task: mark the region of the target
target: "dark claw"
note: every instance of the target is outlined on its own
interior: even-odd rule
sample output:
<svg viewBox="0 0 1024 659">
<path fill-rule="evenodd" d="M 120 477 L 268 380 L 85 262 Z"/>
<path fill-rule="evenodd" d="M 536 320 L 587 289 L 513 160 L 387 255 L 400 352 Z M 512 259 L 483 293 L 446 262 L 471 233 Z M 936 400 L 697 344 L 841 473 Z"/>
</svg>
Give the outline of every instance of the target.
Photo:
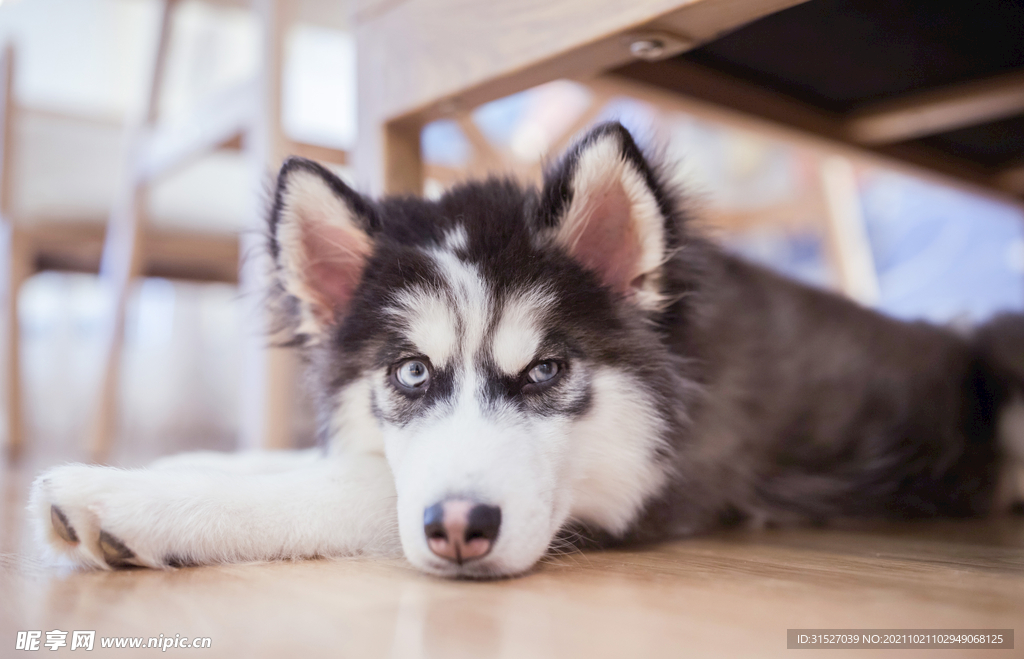
<svg viewBox="0 0 1024 659">
<path fill-rule="evenodd" d="M 100 530 L 98 542 L 99 547 L 107 564 L 113 568 L 121 568 L 136 565 L 135 560 L 135 554 L 119 539 L 105 531 Z"/>
<path fill-rule="evenodd" d="M 51 522 L 55 532 L 65 541 L 72 544 L 76 544 L 80 541 L 74 529 L 70 524 L 65 514 L 55 505 L 51 505 Z"/>
</svg>

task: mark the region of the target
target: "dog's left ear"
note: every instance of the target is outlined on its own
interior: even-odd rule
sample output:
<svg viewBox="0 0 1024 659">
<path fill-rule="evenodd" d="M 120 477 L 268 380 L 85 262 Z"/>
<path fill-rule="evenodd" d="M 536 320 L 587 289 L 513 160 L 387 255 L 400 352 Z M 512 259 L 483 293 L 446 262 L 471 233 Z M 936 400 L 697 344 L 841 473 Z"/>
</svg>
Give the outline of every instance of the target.
<svg viewBox="0 0 1024 659">
<path fill-rule="evenodd" d="M 627 130 L 619 122 L 599 125 L 577 143 L 545 178 L 541 217 L 550 238 L 581 264 L 596 273 L 604 284 L 630 299 L 644 310 L 656 310 L 665 303 L 661 292 L 662 268 L 668 256 L 669 223 L 653 171 Z"/>
</svg>

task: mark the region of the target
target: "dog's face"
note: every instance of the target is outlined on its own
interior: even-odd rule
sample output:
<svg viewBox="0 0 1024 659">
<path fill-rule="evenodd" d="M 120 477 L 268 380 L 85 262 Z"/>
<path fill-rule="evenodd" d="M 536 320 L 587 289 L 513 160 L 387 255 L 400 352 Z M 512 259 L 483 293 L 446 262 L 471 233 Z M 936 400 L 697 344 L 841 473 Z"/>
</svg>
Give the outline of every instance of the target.
<svg viewBox="0 0 1024 659">
<path fill-rule="evenodd" d="M 672 242 L 671 214 L 642 155 L 622 127 L 608 124 L 593 131 L 551 172 L 541 193 L 496 181 L 458 187 L 436 203 L 406 198 L 369 202 L 312 162 L 291 159 L 281 171 L 272 225 L 278 280 L 293 319 L 293 332 L 306 344 L 325 397 L 331 442 L 350 451 L 384 451 L 395 479 L 400 534 L 406 557 L 417 567 L 441 575 L 481 577 L 517 574 L 530 568 L 547 550 L 556 534 L 570 519 L 615 534 L 624 532 L 663 483 L 666 473 L 657 456 L 664 440 L 665 422 L 652 387 L 661 346 L 650 321 L 667 303 L 662 269 Z"/>
</svg>

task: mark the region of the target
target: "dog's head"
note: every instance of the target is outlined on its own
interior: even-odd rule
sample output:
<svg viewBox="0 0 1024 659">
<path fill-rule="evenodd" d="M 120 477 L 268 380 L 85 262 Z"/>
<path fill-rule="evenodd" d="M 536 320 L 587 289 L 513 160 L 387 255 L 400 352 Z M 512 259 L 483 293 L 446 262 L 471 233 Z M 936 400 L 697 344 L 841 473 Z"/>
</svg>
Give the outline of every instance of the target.
<svg viewBox="0 0 1024 659">
<path fill-rule="evenodd" d="M 435 202 L 412 198 L 368 200 L 312 161 L 290 159 L 280 172 L 271 227 L 278 281 L 298 342 L 305 344 L 322 391 L 330 441 L 352 451 L 383 451 L 395 478 L 401 540 L 407 558 L 419 568 L 442 575 L 483 577 L 515 574 L 527 570 L 546 552 L 559 530 L 570 520 L 614 535 L 626 532 L 651 496 L 662 488 L 667 474 L 658 457 L 664 447 L 667 420 L 657 392 L 668 380 L 658 321 L 673 302 L 665 265 L 680 239 L 671 204 L 627 130 L 609 123 L 586 135 L 548 174 L 540 192 L 497 180 L 458 186 Z"/>
</svg>

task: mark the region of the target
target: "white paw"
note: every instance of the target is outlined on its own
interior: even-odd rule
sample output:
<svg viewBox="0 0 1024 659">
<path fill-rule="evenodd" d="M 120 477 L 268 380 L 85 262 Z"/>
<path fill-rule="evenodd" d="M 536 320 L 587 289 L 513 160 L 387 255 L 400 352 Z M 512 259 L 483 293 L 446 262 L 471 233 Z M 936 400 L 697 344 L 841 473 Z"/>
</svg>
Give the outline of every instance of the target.
<svg viewBox="0 0 1024 659">
<path fill-rule="evenodd" d="M 165 558 L 145 537 L 145 520 L 139 518 L 140 508 L 137 474 L 116 468 L 72 464 L 51 469 L 41 474 L 33 483 L 29 507 L 30 516 L 38 539 L 58 559 L 75 565 L 106 569 L 134 566 L 165 567 Z"/>
</svg>

